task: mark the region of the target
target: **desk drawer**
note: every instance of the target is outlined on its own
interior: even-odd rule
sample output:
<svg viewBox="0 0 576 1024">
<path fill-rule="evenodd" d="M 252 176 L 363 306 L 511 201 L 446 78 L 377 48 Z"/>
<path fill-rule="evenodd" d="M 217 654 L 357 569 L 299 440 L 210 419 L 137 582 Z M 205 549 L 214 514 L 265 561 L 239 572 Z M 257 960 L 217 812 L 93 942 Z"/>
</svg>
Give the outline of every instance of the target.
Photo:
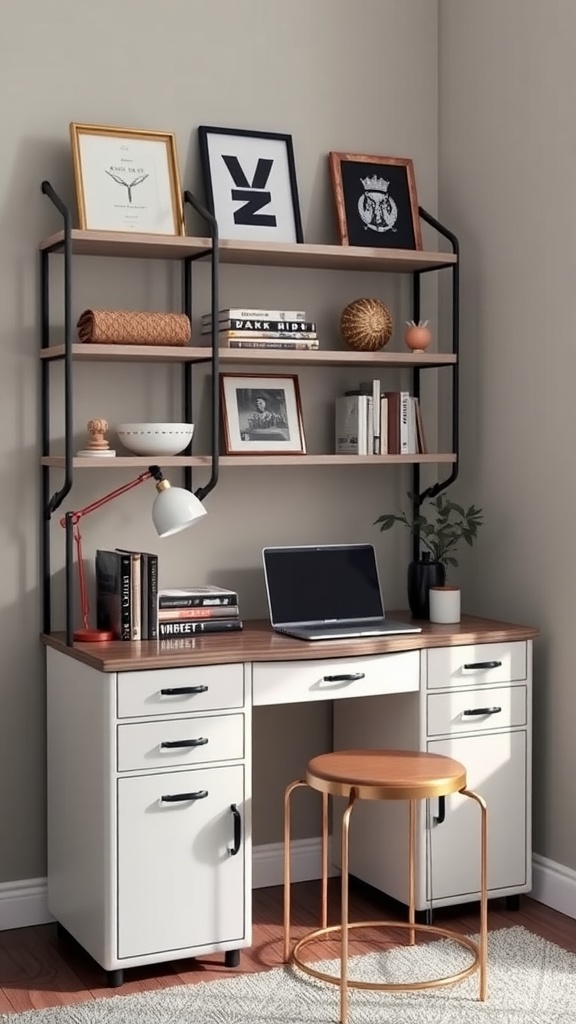
<svg viewBox="0 0 576 1024">
<path fill-rule="evenodd" d="M 370 695 L 415 691 L 419 689 L 419 651 L 408 651 L 358 658 L 339 658 L 297 662 L 257 663 L 253 664 L 253 702 L 255 706 L 264 705 L 287 704 L 320 700 L 332 700 Z"/>
<path fill-rule="evenodd" d="M 142 717 L 180 713 L 190 714 L 194 712 L 242 707 L 244 703 L 244 664 L 228 664 L 119 673 L 117 683 L 117 713 L 119 718 Z"/>
<path fill-rule="evenodd" d="M 117 730 L 118 742 L 118 771 L 142 770 L 192 765 L 228 760 L 241 759 L 244 755 L 244 716 L 239 714 L 167 720 L 163 722 L 156 722 L 120 725 Z M 193 746 L 163 746 L 163 744 L 190 743 L 197 744 Z"/>
<path fill-rule="evenodd" d="M 474 685 L 527 680 L 527 647 L 526 642 L 479 644 L 441 648 L 435 648 L 427 650 L 428 688 L 447 688 L 453 686 Z"/>
<path fill-rule="evenodd" d="M 525 725 L 527 721 L 527 687 L 522 685 L 478 689 L 478 691 L 455 691 L 451 693 L 431 694 L 427 696 L 427 736 L 465 732 L 470 733 L 492 729 L 506 728 Z"/>
</svg>

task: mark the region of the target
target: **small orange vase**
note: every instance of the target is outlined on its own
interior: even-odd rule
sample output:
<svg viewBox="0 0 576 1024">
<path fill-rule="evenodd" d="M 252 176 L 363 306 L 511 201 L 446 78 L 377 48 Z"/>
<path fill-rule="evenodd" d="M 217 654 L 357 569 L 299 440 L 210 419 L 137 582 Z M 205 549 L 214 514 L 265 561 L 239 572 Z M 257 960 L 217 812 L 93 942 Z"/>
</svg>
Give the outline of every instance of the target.
<svg viewBox="0 0 576 1024">
<path fill-rule="evenodd" d="M 432 334 L 427 325 L 428 321 L 422 322 L 408 322 L 404 336 L 404 341 L 407 347 L 413 352 L 423 351 L 428 347 L 432 340 Z"/>
</svg>

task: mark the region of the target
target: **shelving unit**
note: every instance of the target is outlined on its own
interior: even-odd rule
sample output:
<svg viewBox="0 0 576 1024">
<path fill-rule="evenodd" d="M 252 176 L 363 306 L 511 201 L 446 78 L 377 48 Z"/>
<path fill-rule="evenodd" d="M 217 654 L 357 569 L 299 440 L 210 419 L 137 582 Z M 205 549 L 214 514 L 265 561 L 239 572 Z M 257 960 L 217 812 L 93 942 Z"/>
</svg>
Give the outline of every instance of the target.
<svg viewBox="0 0 576 1024">
<path fill-rule="evenodd" d="M 72 488 L 75 470 L 147 469 L 152 458 L 118 456 L 112 461 L 101 462 L 73 455 L 72 416 L 74 366 L 92 362 L 134 362 L 180 365 L 183 385 L 182 420 L 192 422 L 192 374 L 194 366 L 209 363 L 212 376 L 211 453 L 186 454 L 161 460 L 164 467 L 182 467 L 186 486 L 191 488 L 193 468 L 211 469 L 209 483 L 195 492 L 201 500 L 217 485 L 220 467 L 323 466 L 412 466 L 412 491 L 420 498 L 435 495 L 455 481 L 458 467 L 458 244 L 456 237 L 420 207 L 420 216 L 451 244 L 452 253 L 325 245 L 264 243 L 219 240 L 216 222 L 188 191 L 184 200 L 201 214 L 210 226 L 211 238 L 170 236 L 77 230 L 71 227 L 70 211 L 47 181 L 41 187 L 61 214 L 64 227 L 40 243 L 42 332 L 40 357 L 42 380 L 42 470 L 44 618 L 44 633 L 51 633 L 51 591 L 49 521 Z M 114 257 L 179 261 L 182 265 L 182 311 L 192 318 L 191 268 L 194 261 L 211 259 L 211 308 L 218 310 L 218 266 L 222 264 L 344 271 L 371 271 L 412 275 L 412 317 L 420 320 L 420 282 L 423 274 L 445 269 L 452 274 L 452 345 L 449 353 L 361 352 L 346 350 L 296 351 L 218 349 L 216 316 L 210 346 L 167 347 L 81 344 L 75 341 L 72 320 L 72 267 L 74 256 Z M 229 456 L 219 455 L 219 404 L 218 381 L 220 366 L 253 365 L 272 367 L 352 367 L 373 373 L 393 369 L 410 369 L 412 393 L 420 395 L 420 372 L 432 368 L 448 368 L 452 382 L 452 443 L 450 452 L 412 455 L 353 456 L 332 454 Z M 64 362 L 64 454 L 52 454 L 49 434 L 50 366 Z M 64 343 L 53 344 L 50 337 L 49 282 L 50 258 L 55 254 L 64 258 Z M 66 518 L 66 634 L 71 644 L 73 596 L 73 550 L 71 512 Z M 420 494 L 420 465 L 450 465 L 449 475 Z M 50 492 L 50 470 L 63 470 L 64 482 L 57 492 Z"/>
</svg>

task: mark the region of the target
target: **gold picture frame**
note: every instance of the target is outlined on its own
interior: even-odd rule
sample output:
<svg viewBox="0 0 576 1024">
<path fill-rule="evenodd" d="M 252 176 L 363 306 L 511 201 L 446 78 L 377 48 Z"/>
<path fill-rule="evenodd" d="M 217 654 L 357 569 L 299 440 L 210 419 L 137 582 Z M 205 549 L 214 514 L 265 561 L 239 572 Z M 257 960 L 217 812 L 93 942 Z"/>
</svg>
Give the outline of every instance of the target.
<svg viewBox="0 0 576 1024">
<path fill-rule="evenodd" d="M 109 231 L 172 235 L 184 235 L 184 216 L 175 133 L 88 124 L 70 123 L 70 132 L 79 226 L 81 230 Z"/>
<path fill-rule="evenodd" d="M 229 455 L 252 454 L 258 455 L 275 454 L 306 454 L 298 376 L 293 375 L 240 375 L 222 373 L 220 377 L 221 405 L 225 454 Z"/>
<path fill-rule="evenodd" d="M 418 250 L 422 249 L 421 228 L 413 162 L 410 158 L 331 152 L 328 157 L 335 201 L 341 245 Z"/>
</svg>

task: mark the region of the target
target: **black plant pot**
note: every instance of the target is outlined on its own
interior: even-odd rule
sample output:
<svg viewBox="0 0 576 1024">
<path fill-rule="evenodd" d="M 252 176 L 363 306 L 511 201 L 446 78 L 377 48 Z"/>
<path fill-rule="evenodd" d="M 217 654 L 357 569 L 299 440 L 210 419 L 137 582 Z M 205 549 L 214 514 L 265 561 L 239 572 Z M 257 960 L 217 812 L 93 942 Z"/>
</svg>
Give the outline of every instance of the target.
<svg viewBox="0 0 576 1024">
<path fill-rule="evenodd" d="M 429 589 L 433 586 L 444 586 L 446 578 L 446 570 L 443 563 L 431 561 L 429 555 L 424 554 L 421 560 L 411 562 L 408 567 L 408 601 L 412 616 L 416 619 L 429 619 Z"/>
</svg>

